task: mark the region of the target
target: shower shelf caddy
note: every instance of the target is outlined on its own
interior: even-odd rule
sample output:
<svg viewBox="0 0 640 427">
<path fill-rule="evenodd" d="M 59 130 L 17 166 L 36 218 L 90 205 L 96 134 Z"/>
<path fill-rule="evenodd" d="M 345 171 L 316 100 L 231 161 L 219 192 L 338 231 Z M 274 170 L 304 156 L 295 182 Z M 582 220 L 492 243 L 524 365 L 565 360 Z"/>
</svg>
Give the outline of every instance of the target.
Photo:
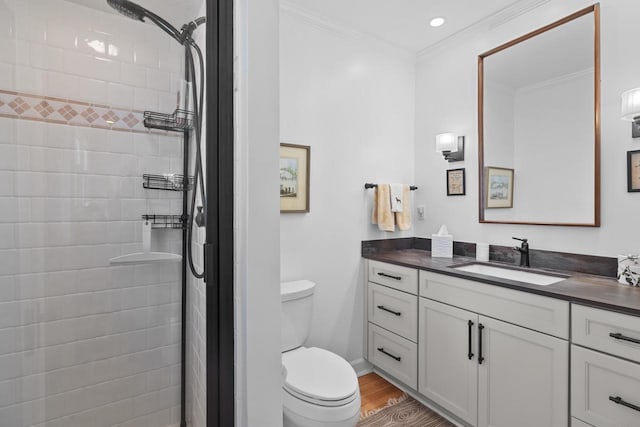
<svg viewBox="0 0 640 427">
<path fill-rule="evenodd" d="M 184 175 L 174 174 L 161 175 L 147 174 L 143 174 L 143 188 L 150 189 L 176 191 L 188 191 L 192 188 L 194 181 L 194 177 L 188 177 L 186 181 Z"/>
<path fill-rule="evenodd" d="M 185 229 L 188 222 L 188 216 L 186 219 L 181 215 L 166 215 L 150 214 L 142 215 L 142 219 L 150 222 L 152 229 Z"/>
<path fill-rule="evenodd" d="M 191 130 L 193 128 L 194 116 L 193 112 L 182 109 L 176 109 L 172 114 L 168 114 L 150 111 L 144 111 L 144 118 L 143 122 L 145 127 L 152 129 L 157 129 L 169 131 L 183 132 Z"/>
</svg>

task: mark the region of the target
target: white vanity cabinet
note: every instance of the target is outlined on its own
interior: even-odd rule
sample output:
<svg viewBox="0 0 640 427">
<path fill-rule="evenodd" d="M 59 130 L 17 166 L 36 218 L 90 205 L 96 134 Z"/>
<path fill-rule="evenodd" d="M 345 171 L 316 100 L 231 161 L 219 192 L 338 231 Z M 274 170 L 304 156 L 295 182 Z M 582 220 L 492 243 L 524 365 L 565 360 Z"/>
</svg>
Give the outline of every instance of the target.
<svg viewBox="0 0 640 427">
<path fill-rule="evenodd" d="M 574 304 L 572 308 L 572 327 L 571 384 L 572 389 L 571 410 L 573 417 L 595 427 L 640 427 L 640 317 L 632 316 Z"/>
<path fill-rule="evenodd" d="M 375 261 L 368 261 L 367 304 L 367 358 L 371 363 L 395 377 L 413 389 L 417 389 L 417 307 L 418 301 L 417 290 L 418 270 Z"/>
<path fill-rule="evenodd" d="M 367 264 L 366 321 L 367 359 L 377 367 L 403 383 L 405 387 L 457 418 L 466 425 L 479 427 L 640 427 L 640 316 L 633 316 L 458 277 L 369 260 Z"/>
<path fill-rule="evenodd" d="M 420 285 L 418 351 L 418 391 L 425 396 L 473 426 L 490 427 L 551 427 L 568 426 L 568 341 L 532 329 L 551 331 L 562 336 L 568 335 L 568 303 L 448 276 L 420 271 Z M 503 317 L 510 322 L 525 323 L 528 328 L 498 320 L 493 317 Z M 532 313 L 540 313 L 538 323 Z"/>
</svg>

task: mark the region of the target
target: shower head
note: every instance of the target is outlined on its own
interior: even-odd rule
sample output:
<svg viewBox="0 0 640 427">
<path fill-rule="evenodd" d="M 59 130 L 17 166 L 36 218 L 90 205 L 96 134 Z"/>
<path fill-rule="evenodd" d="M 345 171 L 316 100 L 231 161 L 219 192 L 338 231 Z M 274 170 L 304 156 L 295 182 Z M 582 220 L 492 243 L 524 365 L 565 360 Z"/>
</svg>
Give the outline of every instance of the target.
<svg viewBox="0 0 640 427">
<path fill-rule="evenodd" d="M 135 20 L 138 20 L 144 22 L 145 10 L 140 6 L 128 0 L 107 0 L 107 2 L 110 6 L 121 14 Z"/>
<path fill-rule="evenodd" d="M 106 0 L 108 5 L 123 15 L 135 20 L 145 22 L 145 17 L 151 21 L 180 43 L 181 44 L 185 44 L 187 37 L 184 35 L 167 21 L 159 16 L 139 5 L 129 0 Z"/>
</svg>

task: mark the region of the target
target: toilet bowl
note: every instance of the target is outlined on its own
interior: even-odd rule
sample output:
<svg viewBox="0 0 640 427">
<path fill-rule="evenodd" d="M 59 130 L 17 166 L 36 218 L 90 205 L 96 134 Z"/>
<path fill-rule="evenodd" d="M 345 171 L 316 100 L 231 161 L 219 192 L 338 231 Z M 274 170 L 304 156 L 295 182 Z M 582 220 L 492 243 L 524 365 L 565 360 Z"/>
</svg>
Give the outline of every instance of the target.
<svg viewBox="0 0 640 427">
<path fill-rule="evenodd" d="M 356 373 L 347 361 L 330 351 L 314 347 L 307 348 L 302 346 L 308 335 L 310 329 L 312 297 L 315 284 L 307 280 L 281 283 L 282 305 L 282 325 L 283 351 L 282 355 L 283 377 L 283 419 L 285 427 L 354 427 L 359 419 L 360 409 L 360 395 Z"/>
</svg>

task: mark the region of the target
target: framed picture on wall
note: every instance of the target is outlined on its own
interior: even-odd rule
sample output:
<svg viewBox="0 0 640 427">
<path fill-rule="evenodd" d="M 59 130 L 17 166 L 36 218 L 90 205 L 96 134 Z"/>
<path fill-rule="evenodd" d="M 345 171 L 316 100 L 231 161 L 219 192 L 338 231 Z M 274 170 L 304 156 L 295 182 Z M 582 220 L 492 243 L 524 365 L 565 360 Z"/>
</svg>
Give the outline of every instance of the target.
<svg viewBox="0 0 640 427">
<path fill-rule="evenodd" d="M 452 169 L 446 171 L 447 183 L 447 196 L 457 196 L 466 194 L 465 189 L 465 168 L 460 168 L 458 169 Z"/>
<path fill-rule="evenodd" d="M 513 208 L 514 173 L 514 169 L 494 167 L 486 167 L 484 176 L 485 178 L 485 208 Z"/>
<path fill-rule="evenodd" d="M 309 212 L 310 164 L 310 147 L 308 146 L 280 143 L 280 213 L 304 213 Z"/>
<path fill-rule="evenodd" d="M 640 192 L 640 150 L 636 150 L 627 152 L 627 170 L 628 192 Z"/>
</svg>

